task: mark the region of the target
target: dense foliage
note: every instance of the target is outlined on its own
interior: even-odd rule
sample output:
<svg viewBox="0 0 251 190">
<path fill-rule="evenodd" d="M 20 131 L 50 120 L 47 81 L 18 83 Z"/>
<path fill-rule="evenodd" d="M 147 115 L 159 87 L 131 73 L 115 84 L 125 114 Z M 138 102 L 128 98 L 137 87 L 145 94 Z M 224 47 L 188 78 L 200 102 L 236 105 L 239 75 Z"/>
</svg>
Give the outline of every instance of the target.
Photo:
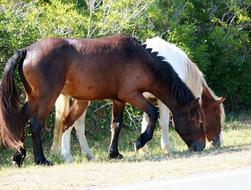
<svg viewBox="0 0 251 190">
<path fill-rule="evenodd" d="M 251 25 L 250 20 L 251 4 L 249 0 L 161 0 L 154 1 L 150 0 L 94 0 L 90 1 L 76 0 L 37 0 L 33 1 L 29 0 L 0 0 L 0 72 L 2 73 L 6 60 L 18 49 L 29 45 L 39 39 L 53 36 L 64 37 L 96 37 L 122 33 L 135 36 L 143 42 L 146 38 L 150 38 L 154 36 L 161 36 L 165 39 L 176 44 L 188 53 L 192 60 L 199 65 L 200 68 L 204 73 L 210 87 L 219 95 L 227 98 L 225 104 L 228 111 L 237 111 L 251 108 L 251 66 L 250 35 Z M 130 109 L 131 113 L 137 111 Z"/>
</svg>

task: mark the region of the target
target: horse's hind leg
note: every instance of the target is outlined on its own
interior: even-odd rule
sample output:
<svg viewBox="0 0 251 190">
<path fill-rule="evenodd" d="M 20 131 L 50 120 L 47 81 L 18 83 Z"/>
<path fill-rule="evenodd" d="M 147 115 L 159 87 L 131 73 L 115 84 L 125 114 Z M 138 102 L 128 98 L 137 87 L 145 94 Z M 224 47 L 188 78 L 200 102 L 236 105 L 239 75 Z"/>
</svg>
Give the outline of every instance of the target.
<svg viewBox="0 0 251 190">
<path fill-rule="evenodd" d="M 61 155 L 65 160 L 67 162 L 72 162 L 73 160 L 71 152 L 70 141 L 70 136 L 73 125 L 77 124 L 78 125 L 77 128 L 75 127 L 77 131 L 77 133 L 80 143 L 82 151 L 83 150 L 81 142 L 82 144 L 83 142 L 85 147 L 86 145 L 89 150 L 89 148 L 87 144 L 87 142 L 85 138 L 84 129 L 80 123 L 82 121 L 79 117 L 81 116 L 86 109 L 88 105 L 88 101 L 79 100 L 75 100 L 73 104 L 70 109 L 69 113 L 68 114 L 63 121 L 64 129 L 65 130 L 62 135 L 61 148 Z M 80 141 L 84 138 L 85 141 L 84 142 Z M 78 128 L 79 125 L 82 128 Z M 81 121 L 77 121 L 80 120 L 81 120 Z M 83 131 L 82 133 L 80 132 Z"/>
<path fill-rule="evenodd" d="M 41 131 L 43 124 L 44 123 L 41 123 L 37 117 L 38 116 L 36 116 L 31 119 L 31 123 L 32 137 L 33 143 L 34 159 L 37 165 L 38 164 L 51 165 L 51 163 L 47 160 L 46 159 L 44 155 L 42 146 L 41 137 Z"/>
<path fill-rule="evenodd" d="M 56 100 L 57 96 L 54 96 L 54 99 L 52 96 L 48 95 L 45 96 L 41 96 L 41 98 L 38 98 L 37 101 L 37 108 L 36 112 L 32 118 L 31 119 L 31 126 L 33 145 L 34 157 L 36 164 L 52 165 L 45 157 L 43 151 L 42 143 L 41 138 L 41 131 L 46 119 L 46 118 L 51 110 Z"/>
<path fill-rule="evenodd" d="M 71 152 L 71 147 L 70 142 L 71 132 L 73 128 L 73 126 L 69 127 L 63 134 L 62 132 L 61 149 L 60 154 L 62 158 L 66 161 L 65 162 L 69 163 L 73 162 L 73 158 Z"/>
<path fill-rule="evenodd" d="M 65 131 L 74 124 L 74 123 L 81 115 L 86 109 L 89 103 L 89 101 L 83 100 L 74 100 L 74 102 L 70 109 L 69 113 L 68 114 L 65 118 L 63 122 L 64 126 L 63 131 Z"/>
<path fill-rule="evenodd" d="M 118 144 L 119 134 L 123 124 L 123 113 L 125 106 L 125 102 L 118 101 L 114 100 L 113 102 L 112 111 L 111 131 L 111 140 L 109 148 L 109 157 L 112 158 L 123 158 L 123 156 L 119 153 L 118 148 Z"/>
<path fill-rule="evenodd" d="M 63 129 L 63 121 L 64 117 L 68 114 L 70 105 L 69 104 L 69 97 L 62 94 L 60 94 L 56 101 L 55 106 L 55 121 L 53 139 L 53 143 L 51 147 L 50 153 L 55 155 L 60 153 L 61 149 L 61 141 Z"/>
<path fill-rule="evenodd" d="M 149 102 L 147 100 L 140 92 L 135 92 L 131 94 L 127 94 L 128 96 L 129 97 L 125 97 L 126 101 L 134 106 L 138 108 L 144 112 L 146 112 L 149 118 L 149 122 L 145 132 L 143 132 L 137 140 L 136 139 L 135 146 L 136 150 L 137 150 L 143 147 L 148 141 L 152 139 L 153 134 L 155 127 L 156 122 L 158 118 L 158 112 L 156 107 Z"/>
<path fill-rule="evenodd" d="M 15 152 L 13 156 L 12 155 L 12 160 L 13 164 L 18 166 L 19 168 L 22 164 L 22 163 L 26 156 L 26 151 L 25 146 L 21 148 L 20 149 L 20 150 Z M 23 106 L 21 110 L 21 114 L 23 117 L 24 128 L 25 128 L 25 124 L 27 123 L 30 116 L 31 116 L 33 109 L 32 111 L 32 107 L 30 103 L 31 102 L 26 102 Z M 24 133 L 23 135 L 23 142 L 24 140 Z"/>
<path fill-rule="evenodd" d="M 86 109 L 83 114 L 75 121 L 74 126 L 76 130 L 78 138 L 82 152 L 86 156 L 88 160 L 90 160 L 94 159 L 94 157 L 88 145 L 85 134 L 85 123 Z"/>
</svg>

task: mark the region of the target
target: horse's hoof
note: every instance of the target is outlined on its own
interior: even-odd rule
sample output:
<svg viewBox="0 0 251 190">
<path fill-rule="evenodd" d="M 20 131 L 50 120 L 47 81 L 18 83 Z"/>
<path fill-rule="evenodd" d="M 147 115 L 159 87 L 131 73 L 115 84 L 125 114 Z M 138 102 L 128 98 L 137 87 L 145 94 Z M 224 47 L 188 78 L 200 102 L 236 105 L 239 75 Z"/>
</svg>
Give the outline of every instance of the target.
<svg viewBox="0 0 251 190">
<path fill-rule="evenodd" d="M 73 162 L 74 162 L 74 158 L 70 155 L 71 156 L 65 157 L 65 162 L 69 164 Z"/>
<path fill-rule="evenodd" d="M 17 167 L 21 167 L 22 166 L 22 162 L 23 160 L 19 158 L 14 158 L 13 156 L 12 161 L 13 166 Z"/>
<path fill-rule="evenodd" d="M 12 163 L 14 167 L 19 167 L 19 169 L 22 165 L 22 161 L 18 160 L 20 161 L 14 160 L 12 160 Z"/>
<path fill-rule="evenodd" d="M 36 161 L 37 166 L 38 165 L 51 166 L 53 165 L 51 162 L 45 159 L 46 160 Z"/>
<path fill-rule="evenodd" d="M 87 154 L 85 155 L 88 160 L 88 161 L 92 161 L 96 159 L 95 158 L 92 154 Z"/>
<path fill-rule="evenodd" d="M 58 147 L 54 145 L 53 144 L 50 150 L 50 154 L 55 155 L 55 156 L 60 154 L 60 151 L 61 147 Z"/>
<path fill-rule="evenodd" d="M 21 167 L 22 164 L 24 159 L 25 159 L 26 155 L 26 151 L 23 147 L 21 150 L 20 148 L 20 151 L 15 152 L 15 153 L 12 158 L 12 162 L 14 166 Z"/>
<path fill-rule="evenodd" d="M 112 159 L 123 159 L 124 158 L 122 154 L 118 153 L 115 154 L 109 153 L 109 158 Z"/>
</svg>

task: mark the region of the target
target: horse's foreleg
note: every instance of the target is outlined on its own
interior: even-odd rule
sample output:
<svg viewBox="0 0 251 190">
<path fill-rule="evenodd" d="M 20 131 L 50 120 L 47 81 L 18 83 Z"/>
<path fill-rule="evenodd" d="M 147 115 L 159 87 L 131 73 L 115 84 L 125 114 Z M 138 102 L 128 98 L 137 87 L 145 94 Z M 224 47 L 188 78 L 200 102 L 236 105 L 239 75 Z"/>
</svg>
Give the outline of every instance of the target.
<svg viewBox="0 0 251 190">
<path fill-rule="evenodd" d="M 118 142 L 120 131 L 122 127 L 123 123 L 123 113 L 125 106 L 125 102 L 118 101 L 114 100 L 113 102 L 112 111 L 111 129 L 111 140 L 109 148 L 109 157 L 112 158 L 116 158 L 120 159 L 124 157 L 119 153 L 118 148 Z"/>
<path fill-rule="evenodd" d="M 149 123 L 149 117 L 148 116 L 144 111 L 141 124 L 141 134 L 145 132 Z M 142 147 L 142 151 L 145 152 L 143 151 L 147 151 L 147 145 L 146 143 L 144 147 Z"/>
<path fill-rule="evenodd" d="M 146 130 L 149 122 L 149 118 L 147 114 L 144 112 L 143 115 L 141 125 L 141 133 L 144 133 Z"/>
<path fill-rule="evenodd" d="M 82 115 L 81 115 L 79 119 L 75 121 L 74 126 L 76 130 L 78 138 L 82 152 L 86 156 L 88 160 L 90 160 L 94 159 L 94 157 L 88 145 L 85 134 L 85 123 L 86 109 Z"/>
<path fill-rule="evenodd" d="M 144 131 L 136 141 L 135 144 L 136 151 L 137 150 L 143 147 L 148 141 L 152 139 L 153 134 L 155 127 L 156 122 L 158 117 L 158 112 L 156 107 L 149 102 L 147 100 L 140 92 L 136 92 L 138 93 L 132 94 L 128 99 L 127 97 L 127 102 L 138 108 L 147 114 L 149 118 L 149 122 L 145 131 L 145 133 Z"/>
<path fill-rule="evenodd" d="M 160 115 L 160 119 L 161 135 L 161 146 L 163 151 L 167 152 L 172 150 L 172 147 L 169 140 L 168 132 L 169 126 L 169 122 L 170 112 L 166 105 L 164 105 L 159 99 L 158 102 Z"/>
</svg>

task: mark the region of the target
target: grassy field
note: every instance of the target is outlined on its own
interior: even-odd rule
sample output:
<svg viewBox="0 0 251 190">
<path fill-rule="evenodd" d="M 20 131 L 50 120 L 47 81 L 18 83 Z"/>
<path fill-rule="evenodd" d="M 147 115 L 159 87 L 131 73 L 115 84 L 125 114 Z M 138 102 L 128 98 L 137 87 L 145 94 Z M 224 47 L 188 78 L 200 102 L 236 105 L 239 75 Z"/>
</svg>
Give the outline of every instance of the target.
<svg viewBox="0 0 251 190">
<path fill-rule="evenodd" d="M 72 189 L 80 187 L 91 187 L 111 185 L 158 179 L 169 177 L 186 175 L 194 173 L 210 171 L 216 171 L 242 167 L 251 166 L 251 122 L 249 113 L 239 116 L 229 117 L 223 129 L 223 145 L 218 148 L 207 147 L 202 153 L 193 153 L 188 151 L 186 146 L 172 129 L 170 132 L 170 136 L 173 147 L 173 151 L 167 154 L 162 152 L 160 145 L 160 131 L 157 127 L 154 137 L 148 146 L 148 150 L 145 154 L 139 153 L 135 153 L 133 149 L 133 144 L 136 138 L 139 134 L 139 130 L 129 127 L 125 127 L 122 131 L 119 149 L 124 156 L 124 160 L 109 160 L 107 157 L 107 150 L 110 138 L 110 132 L 108 127 L 102 127 L 94 133 L 87 132 L 87 137 L 90 146 L 96 158 L 95 161 L 88 162 L 81 154 L 75 133 L 73 135 L 72 146 L 75 163 L 68 165 L 63 163 L 59 156 L 53 156 L 49 154 L 49 149 L 51 145 L 51 134 L 44 137 L 45 153 L 48 159 L 54 162 L 54 166 L 49 168 L 38 166 L 34 166 L 30 137 L 27 137 L 26 141 L 28 152 L 27 157 L 22 168 L 15 168 L 11 166 L 11 159 L 12 152 L 5 149 L 1 149 L 0 164 L 0 186 L 4 189 Z"/>
</svg>

